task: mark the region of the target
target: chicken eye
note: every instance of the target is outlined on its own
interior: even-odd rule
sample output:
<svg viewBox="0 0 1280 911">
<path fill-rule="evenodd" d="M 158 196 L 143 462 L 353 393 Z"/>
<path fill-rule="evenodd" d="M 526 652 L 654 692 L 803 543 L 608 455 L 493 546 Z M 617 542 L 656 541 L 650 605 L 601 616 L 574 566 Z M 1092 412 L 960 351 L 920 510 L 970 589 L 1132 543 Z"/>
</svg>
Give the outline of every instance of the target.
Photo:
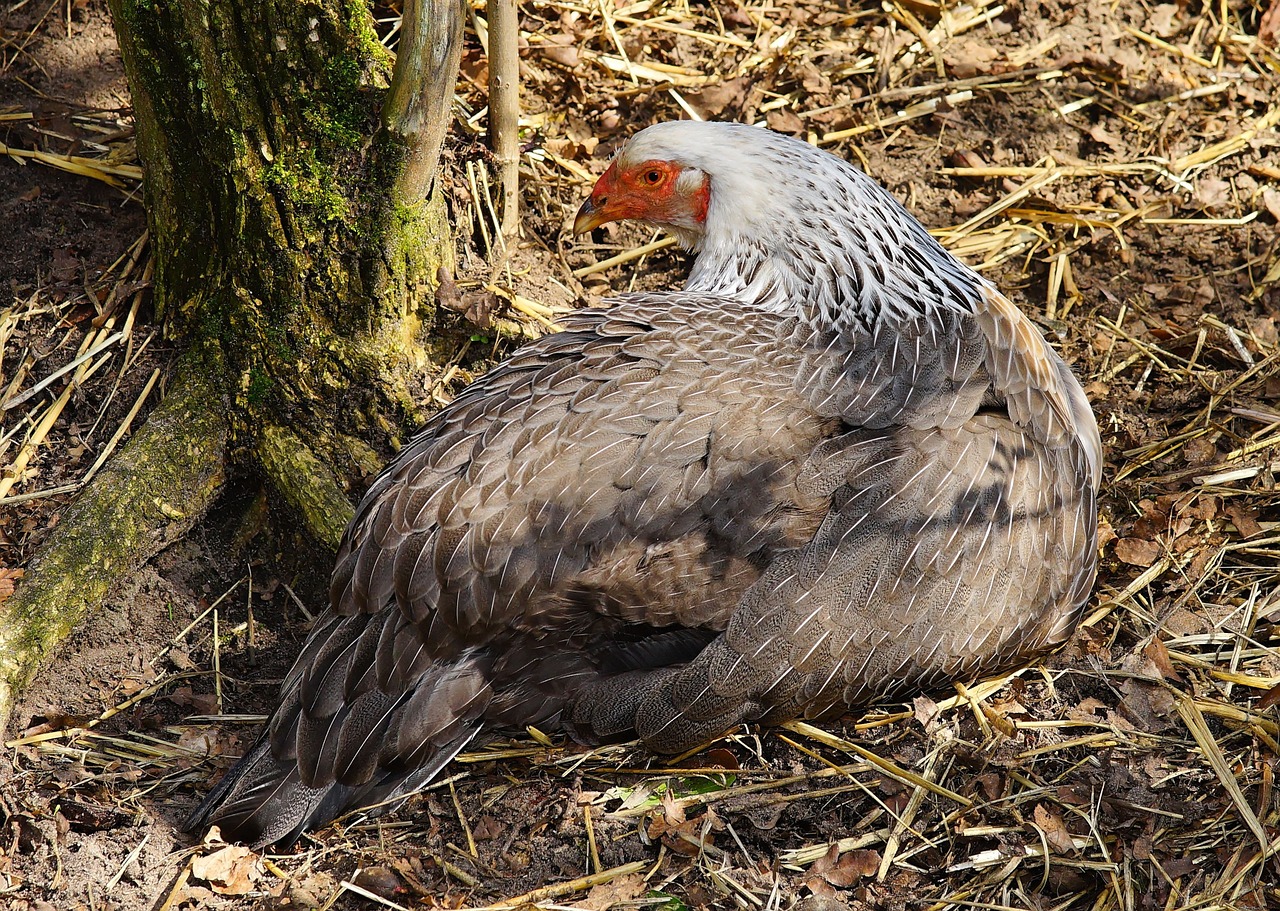
<svg viewBox="0 0 1280 911">
<path fill-rule="evenodd" d="M 661 183 L 664 178 L 663 173 L 657 169 L 650 169 L 643 175 L 643 179 L 649 186 L 655 186 Z"/>
</svg>

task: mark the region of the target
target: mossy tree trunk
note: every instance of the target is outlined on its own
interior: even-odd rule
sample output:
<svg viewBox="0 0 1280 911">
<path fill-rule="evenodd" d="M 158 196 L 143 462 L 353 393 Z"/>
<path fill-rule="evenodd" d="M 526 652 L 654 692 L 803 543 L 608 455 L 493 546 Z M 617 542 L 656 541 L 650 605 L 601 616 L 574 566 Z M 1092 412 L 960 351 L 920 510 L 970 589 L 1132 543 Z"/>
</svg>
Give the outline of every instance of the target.
<svg viewBox="0 0 1280 911">
<path fill-rule="evenodd" d="M 86 522 L 61 523 L 0 618 L 0 728 L 7 719 L 12 693 L 84 611 L 97 605 L 114 582 L 203 515 L 226 473 L 255 464 L 317 541 L 334 548 L 350 514 L 349 481 L 378 467 L 378 453 L 417 421 L 409 384 L 428 367 L 425 340 L 433 327 L 438 269 L 449 266 L 452 248 L 443 201 L 432 180 L 447 122 L 460 51 L 463 8 L 458 0 L 405 0 L 398 62 L 377 40 L 365 0 L 109 0 L 132 93 L 154 255 L 156 305 L 170 335 L 188 347 L 165 402 L 123 455 L 170 471 L 106 473 L 83 495 Z M 91 587 L 73 583 L 77 559 L 114 567 Z M 120 509 L 133 512 L 136 528 L 103 544 Z M 181 500 L 181 509 L 149 506 Z"/>
</svg>

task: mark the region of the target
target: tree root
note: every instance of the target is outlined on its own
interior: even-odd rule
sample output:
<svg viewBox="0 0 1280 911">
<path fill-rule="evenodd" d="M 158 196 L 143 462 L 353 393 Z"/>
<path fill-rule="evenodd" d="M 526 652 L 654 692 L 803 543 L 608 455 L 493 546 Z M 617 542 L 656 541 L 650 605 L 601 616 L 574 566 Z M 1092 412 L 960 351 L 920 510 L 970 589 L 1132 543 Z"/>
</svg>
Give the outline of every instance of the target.
<svg viewBox="0 0 1280 911">
<path fill-rule="evenodd" d="M 0 733 L 5 731 L 16 695 L 34 677 L 39 665 L 90 611 L 98 608 L 113 586 L 173 542 L 185 535 L 211 507 L 226 478 L 229 428 L 226 407 L 213 378 L 218 374 L 194 351 L 179 361 L 169 392 L 128 444 L 84 490 L 30 563 L 19 589 L 0 609 Z"/>
<path fill-rule="evenodd" d="M 353 507 L 333 473 L 295 433 L 279 425 L 267 425 L 258 430 L 256 454 L 268 481 L 285 499 L 309 534 L 332 551 L 337 550 L 346 527 L 354 514 Z"/>
</svg>

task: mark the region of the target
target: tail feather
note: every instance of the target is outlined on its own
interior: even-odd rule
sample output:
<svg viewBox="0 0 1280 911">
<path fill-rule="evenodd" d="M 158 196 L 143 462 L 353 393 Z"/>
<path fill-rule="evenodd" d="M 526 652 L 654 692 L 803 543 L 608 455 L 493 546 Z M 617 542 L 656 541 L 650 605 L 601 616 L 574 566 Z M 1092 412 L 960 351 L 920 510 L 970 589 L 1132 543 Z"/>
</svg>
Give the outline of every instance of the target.
<svg viewBox="0 0 1280 911">
<path fill-rule="evenodd" d="M 226 840 L 251 844 L 258 848 L 270 845 L 289 847 L 305 832 L 325 824 L 352 810 L 363 809 L 363 818 L 373 818 L 396 808 L 407 798 L 430 783 L 451 760 L 474 739 L 481 726 L 477 723 L 462 729 L 454 740 L 436 747 L 424 764 L 409 773 L 388 771 L 357 787 L 334 782 L 313 788 L 302 782 L 296 762 L 277 760 L 266 740 L 260 740 L 225 776 L 183 823 L 184 832 L 199 833 L 216 824 Z"/>
<path fill-rule="evenodd" d="M 451 662 L 434 665 L 391 691 L 371 687 L 356 695 L 325 692 L 315 706 L 323 709 L 335 704 L 332 713 L 312 714 L 296 669 L 287 679 L 282 703 L 272 724 L 189 817 L 184 826 L 189 832 L 217 824 L 226 839 L 256 844 L 291 844 L 306 830 L 323 825 L 345 813 L 378 804 L 371 815 L 380 814 L 429 783 L 452 758 L 481 732 L 490 699 L 488 655 L 468 651 Z M 336 667 L 348 679 L 357 679 L 349 667 Z"/>
</svg>

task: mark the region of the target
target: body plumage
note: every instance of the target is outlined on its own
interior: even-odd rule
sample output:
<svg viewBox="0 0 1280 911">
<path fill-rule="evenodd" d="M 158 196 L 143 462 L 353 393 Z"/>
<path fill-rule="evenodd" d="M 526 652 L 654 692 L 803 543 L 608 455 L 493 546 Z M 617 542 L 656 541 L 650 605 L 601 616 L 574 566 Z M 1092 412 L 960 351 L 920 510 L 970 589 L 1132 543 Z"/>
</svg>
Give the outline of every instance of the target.
<svg viewBox="0 0 1280 911">
<path fill-rule="evenodd" d="M 370 488 L 347 532 L 332 579 L 331 599 L 284 684 L 280 705 L 263 736 L 193 815 L 190 824 L 219 823 L 229 838 L 284 842 L 349 810 L 404 796 L 428 783 L 468 742 L 533 725 L 591 742 L 637 736 L 657 752 L 685 751 L 743 722 L 824 716 L 1013 666 L 1061 644 L 1073 630 L 1094 581 L 1100 449 L 1096 426 L 1078 381 L 1024 316 L 990 284 L 946 253 L 893 198 L 849 164 L 798 141 L 740 124 L 671 123 L 648 128 L 625 146 L 578 216 L 579 229 L 626 217 L 664 225 L 699 255 L 685 291 L 629 295 L 607 309 L 581 311 L 476 382 L 435 415 Z"/>
</svg>

